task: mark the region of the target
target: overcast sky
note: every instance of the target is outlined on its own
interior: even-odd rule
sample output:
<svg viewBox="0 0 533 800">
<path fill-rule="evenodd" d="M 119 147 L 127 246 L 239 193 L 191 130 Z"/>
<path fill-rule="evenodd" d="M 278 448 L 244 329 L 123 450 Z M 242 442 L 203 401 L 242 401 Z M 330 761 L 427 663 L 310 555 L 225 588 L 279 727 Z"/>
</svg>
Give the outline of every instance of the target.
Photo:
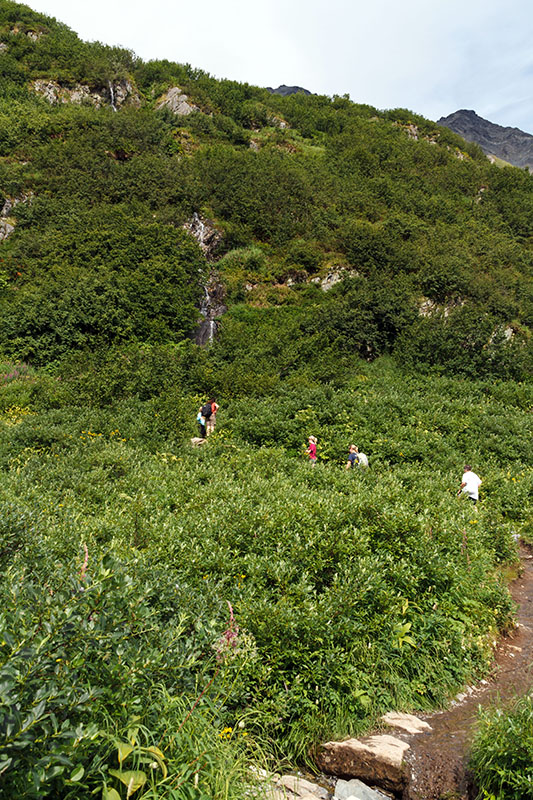
<svg viewBox="0 0 533 800">
<path fill-rule="evenodd" d="M 533 133 L 533 5 L 530 0 L 254 0 L 90 0 L 31 0 L 26 4 L 65 23 L 84 39 L 128 47 L 144 60 L 164 58 L 200 68 L 219 78 L 228 78 L 261 86 L 298 85 L 320 94 L 349 94 L 354 102 L 368 103 L 380 109 L 403 107 L 434 120 L 464 107 L 494 122 Z"/>
</svg>

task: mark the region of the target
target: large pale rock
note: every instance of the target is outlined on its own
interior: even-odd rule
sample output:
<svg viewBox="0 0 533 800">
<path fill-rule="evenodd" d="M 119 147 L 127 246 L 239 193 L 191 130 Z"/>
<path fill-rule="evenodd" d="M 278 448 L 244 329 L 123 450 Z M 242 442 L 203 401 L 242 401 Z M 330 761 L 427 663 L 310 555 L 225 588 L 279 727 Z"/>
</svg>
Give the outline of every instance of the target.
<svg viewBox="0 0 533 800">
<path fill-rule="evenodd" d="M 382 716 L 383 721 L 392 727 L 398 728 L 410 734 L 415 734 L 433 730 L 431 726 L 426 722 L 413 715 L 396 712 L 389 712 Z"/>
<path fill-rule="evenodd" d="M 4 220 L 0 220 L 0 241 L 6 240 L 14 231 L 14 226 Z"/>
<path fill-rule="evenodd" d="M 341 742 L 328 742 L 323 745 L 317 759 L 318 765 L 324 772 L 344 777 L 358 778 L 391 791 L 400 793 L 405 785 L 407 777 L 407 769 L 403 761 L 404 756 L 409 747 L 407 743 L 389 735 L 375 735 L 360 740 L 352 739 Z"/>
<path fill-rule="evenodd" d="M 287 789 L 299 800 L 305 800 L 303 799 L 310 796 L 317 800 L 327 800 L 330 792 L 316 784 L 297 776 L 285 775 L 279 779 L 279 784 Z"/>
<path fill-rule="evenodd" d="M 334 800 L 390 800 L 387 796 L 369 787 L 361 781 L 354 779 L 347 781 L 338 779 L 335 789 Z"/>
<path fill-rule="evenodd" d="M 196 105 L 188 103 L 189 99 L 187 95 L 183 93 L 179 87 L 173 87 L 169 89 L 167 93 L 160 98 L 156 106 L 156 109 L 160 109 L 166 107 L 170 109 L 175 114 L 179 116 L 186 116 L 194 112 L 199 110 Z"/>
</svg>

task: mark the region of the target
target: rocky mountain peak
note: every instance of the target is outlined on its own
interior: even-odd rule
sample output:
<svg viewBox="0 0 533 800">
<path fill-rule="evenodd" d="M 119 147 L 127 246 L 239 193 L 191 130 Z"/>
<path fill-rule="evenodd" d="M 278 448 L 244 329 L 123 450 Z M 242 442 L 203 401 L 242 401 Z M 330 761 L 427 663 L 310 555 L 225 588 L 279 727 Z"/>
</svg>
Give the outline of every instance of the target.
<svg viewBox="0 0 533 800">
<path fill-rule="evenodd" d="M 281 85 L 274 89 L 270 87 L 266 87 L 268 91 L 272 94 L 277 94 L 283 96 L 287 96 L 298 93 L 302 93 L 306 95 L 310 95 L 312 93 L 310 91 L 302 87 L 296 86 L 291 86 Z"/>
<path fill-rule="evenodd" d="M 533 136 L 515 127 L 505 127 L 491 122 L 481 117 L 473 110 L 462 109 L 438 120 L 438 124 L 447 127 L 468 141 L 477 143 L 486 154 L 503 160 L 514 166 L 533 168 Z"/>
</svg>

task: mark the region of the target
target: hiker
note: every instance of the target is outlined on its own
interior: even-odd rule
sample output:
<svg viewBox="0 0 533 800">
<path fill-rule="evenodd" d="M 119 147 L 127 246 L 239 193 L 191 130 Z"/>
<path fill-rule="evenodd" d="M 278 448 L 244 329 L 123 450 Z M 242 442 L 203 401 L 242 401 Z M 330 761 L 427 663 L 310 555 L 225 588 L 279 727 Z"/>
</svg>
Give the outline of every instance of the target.
<svg viewBox="0 0 533 800">
<path fill-rule="evenodd" d="M 216 422 L 216 414 L 220 406 L 216 402 L 216 398 L 212 397 L 208 404 L 211 408 L 211 412 L 206 418 L 206 435 L 209 436 L 214 430 Z"/>
<path fill-rule="evenodd" d="M 212 409 L 211 400 L 201 406 L 200 411 L 202 416 L 204 420 L 204 438 L 209 434 L 208 424 L 212 414 Z"/>
<path fill-rule="evenodd" d="M 349 449 L 349 453 L 348 460 L 345 467 L 346 470 L 356 467 L 364 468 L 368 467 L 368 458 L 365 453 L 359 452 L 358 448 L 355 444 L 351 444 Z"/>
<path fill-rule="evenodd" d="M 199 434 L 200 438 L 205 439 L 206 437 L 206 428 L 205 426 L 206 422 L 205 418 L 202 413 L 202 407 L 200 407 L 198 411 L 196 419 L 198 423 L 199 429 Z"/>
<path fill-rule="evenodd" d="M 482 482 L 478 475 L 472 471 L 471 465 L 465 465 L 460 488 L 457 494 L 458 498 L 462 493 L 468 495 L 469 500 L 476 504 L 479 498 L 479 487 Z"/>
<path fill-rule="evenodd" d="M 309 436 L 308 441 L 308 447 L 306 453 L 308 454 L 310 463 L 314 466 L 316 464 L 317 454 L 317 439 L 313 436 Z"/>
</svg>

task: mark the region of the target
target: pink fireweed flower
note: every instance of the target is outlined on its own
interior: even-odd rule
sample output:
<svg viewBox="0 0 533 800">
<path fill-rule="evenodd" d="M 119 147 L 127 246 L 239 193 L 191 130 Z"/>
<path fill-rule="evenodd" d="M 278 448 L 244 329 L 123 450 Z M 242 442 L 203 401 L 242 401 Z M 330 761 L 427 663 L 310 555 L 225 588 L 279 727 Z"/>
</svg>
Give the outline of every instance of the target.
<svg viewBox="0 0 533 800">
<path fill-rule="evenodd" d="M 217 655 L 217 661 L 223 661 L 238 647 L 239 633 L 239 627 L 234 617 L 233 609 L 231 603 L 227 601 L 230 613 L 229 621 L 226 629 L 218 640 L 213 646 Z"/>
<path fill-rule="evenodd" d="M 255 642 L 253 636 L 246 632 L 241 631 L 235 619 L 231 603 L 227 601 L 230 613 L 228 624 L 226 629 L 217 641 L 213 646 L 216 653 L 216 658 L 219 663 L 231 660 L 239 655 L 244 654 L 251 656 L 255 655 Z"/>
<path fill-rule="evenodd" d="M 87 546 L 84 542 L 83 546 L 85 554 L 85 555 L 84 561 L 81 568 L 79 577 L 80 581 L 84 581 L 85 579 L 86 570 L 87 570 L 89 555 Z"/>
</svg>

